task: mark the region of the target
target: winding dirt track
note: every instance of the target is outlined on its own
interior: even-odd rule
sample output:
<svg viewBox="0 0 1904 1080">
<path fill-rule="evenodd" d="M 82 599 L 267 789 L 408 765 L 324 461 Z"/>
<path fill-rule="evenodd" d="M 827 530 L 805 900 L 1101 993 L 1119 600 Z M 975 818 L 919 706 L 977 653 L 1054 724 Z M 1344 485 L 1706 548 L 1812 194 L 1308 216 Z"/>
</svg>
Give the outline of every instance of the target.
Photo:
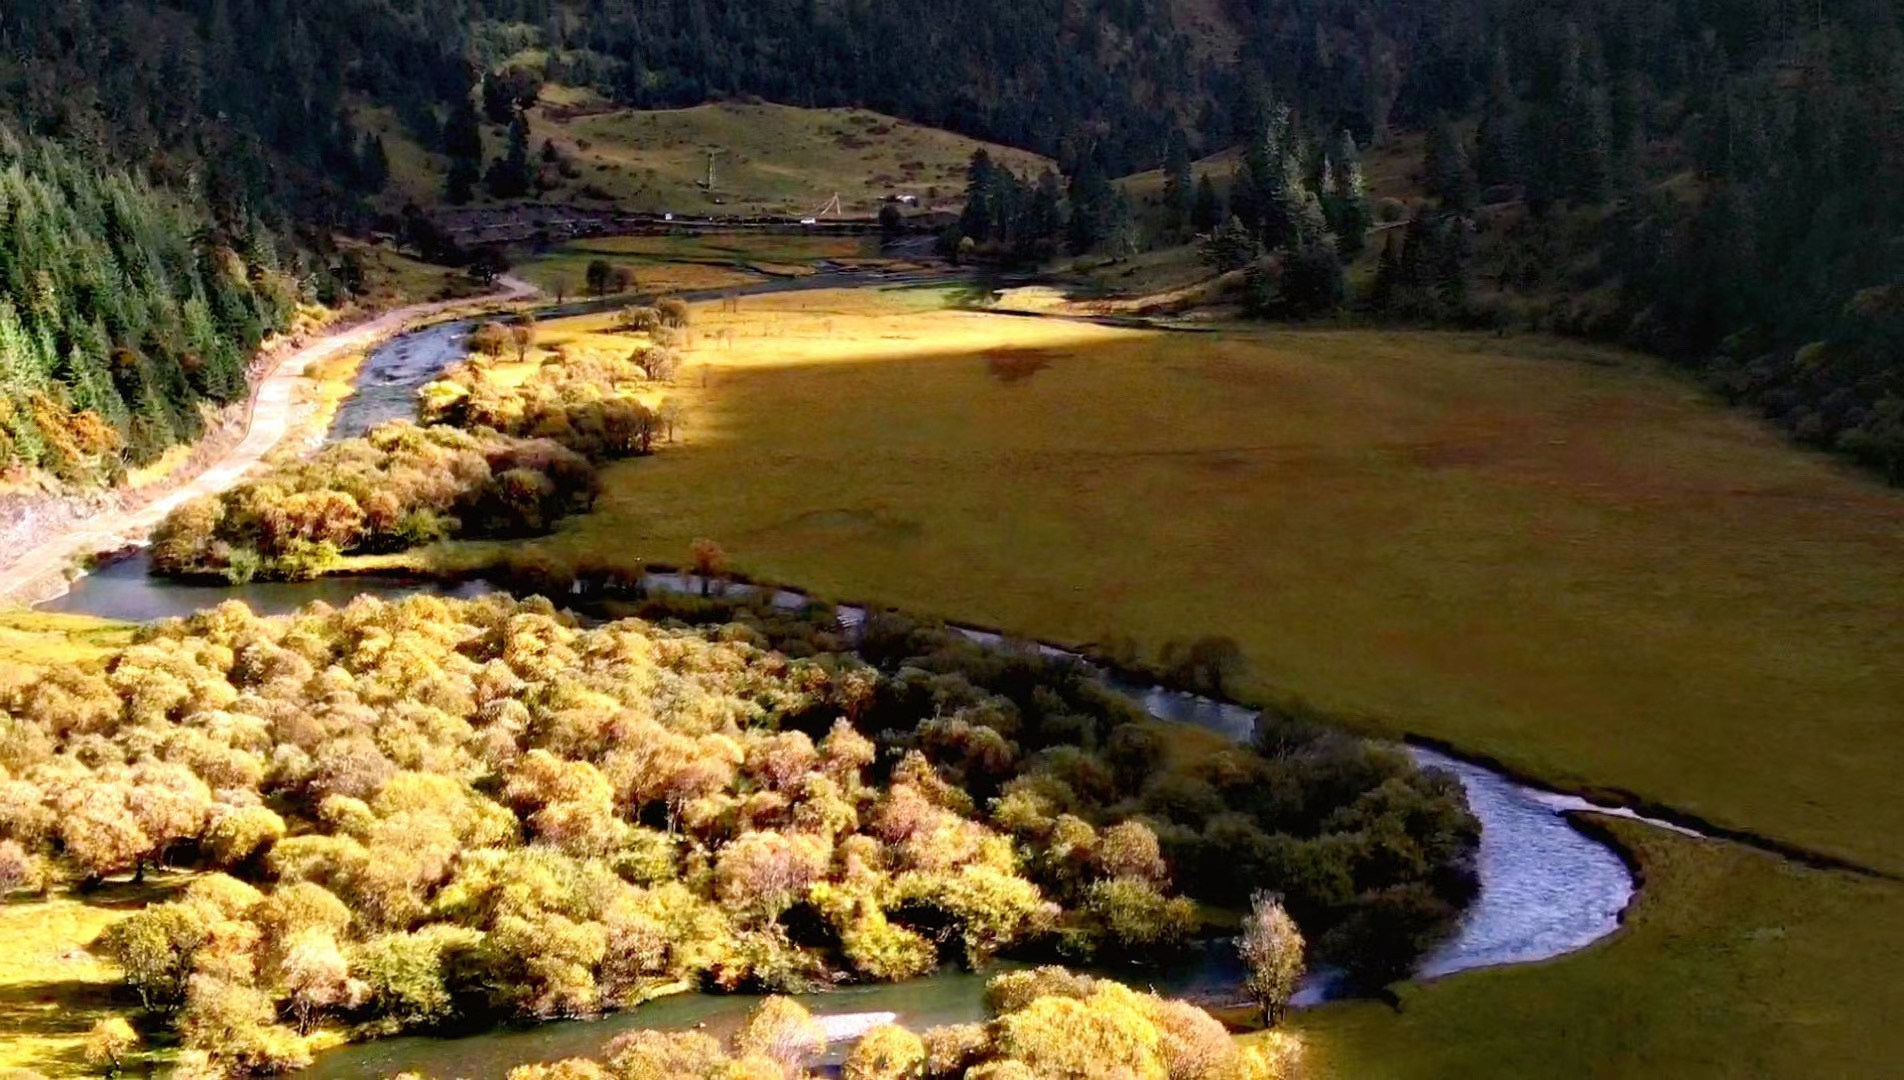
<svg viewBox="0 0 1904 1080">
<path fill-rule="evenodd" d="M 232 485 L 288 437 L 296 414 L 298 382 L 311 365 L 346 352 L 370 348 L 420 321 L 473 304 L 471 298 L 397 308 L 372 320 L 324 335 L 285 355 L 253 385 L 241 440 L 192 478 L 152 499 L 130 506 L 107 507 L 38 543 L 17 552 L 0 552 L 0 599 L 25 604 L 41 602 L 64 591 L 64 569 L 76 558 L 142 537 L 175 507 L 198 497 L 219 492 Z M 499 292 L 473 302 L 500 304 L 535 296 L 537 287 L 519 279 L 504 276 Z"/>
</svg>

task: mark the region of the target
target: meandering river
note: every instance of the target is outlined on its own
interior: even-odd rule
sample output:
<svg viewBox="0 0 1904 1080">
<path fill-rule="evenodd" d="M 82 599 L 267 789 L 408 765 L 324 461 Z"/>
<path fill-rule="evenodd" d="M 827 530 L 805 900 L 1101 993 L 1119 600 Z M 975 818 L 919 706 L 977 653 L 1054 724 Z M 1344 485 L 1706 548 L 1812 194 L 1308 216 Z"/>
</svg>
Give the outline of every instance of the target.
<svg viewBox="0 0 1904 1080">
<path fill-rule="evenodd" d="M 1480 891 L 1451 937 L 1421 961 L 1418 976 L 1437 977 L 1482 967 L 1547 959 L 1579 949 L 1614 932 L 1635 891 L 1634 879 L 1616 852 L 1570 823 L 1569 812 L 1594 808 L 1583 801 L 1522 785 L 1483 767 L 1420 748 L 1410 748 L 1422 765 L 1449 770 L 1460 780 L 1483 827 L 1478 863 Z M 321 1079 L 386 1075 L 407 1069 L 474 1080 L 499 1080 L 515 1065 L 594 1053 L 615 1034 L 633 1028 L 731 1028 L 754 1004 L 749 998 L 692 994 L 664 999 L 601 1021 L 558 1023 L 451 1039 L 409 1037 L 380 1040 L 326 1053 L 307 1075 Z M 256 583 L 237 587 L 172 582 L 148 577 L 141 553 L 90 572 L 43 609 L 145 621 L 191 613 L 233 598 L 264 612 L 286 612 L 319 599 L 339 605 L 364 592 L 393 598 L 422 591 L 470 597 L 489 590 L 483 582 L 448 583 L 395 576 L 332 578 L 306 583 Z M 460 322 L 421 330 L 392 340 L 370 355 L 329 436 L 334 439 L 354 435 L 389 419 L 410 415 L 416 389 L 463 355 L 462 342 L 474 323 Z M 949 972 L 909 983 L 846 988 L 809 999 L 817 1015 L 890 1013 L 914 1028 L 980 1018 L 984 975 Z M 1253 728 L 1253 711 L 1144 684 L 1118 686 L 1158 717 L 1246 739 Z M 1238 972 L 1232 951 L 1219 942 L 1177 969 L 1136 975 L 1135 980 L 1174 993 L 1208 993 L 1236 985 Z M 740 291 L 773 291 L 867 283 L 863 276 L 827 275 Z M 1324 975 L 1310 980 L 1298 1002 L 1325 998 L 1329 979 Z M 655 576 L 650 587 L 692 587 L 693 583 Z M 797 593 L 781 593 L 776 599 L 791 605 L 805 602 Z"/>
</svg>

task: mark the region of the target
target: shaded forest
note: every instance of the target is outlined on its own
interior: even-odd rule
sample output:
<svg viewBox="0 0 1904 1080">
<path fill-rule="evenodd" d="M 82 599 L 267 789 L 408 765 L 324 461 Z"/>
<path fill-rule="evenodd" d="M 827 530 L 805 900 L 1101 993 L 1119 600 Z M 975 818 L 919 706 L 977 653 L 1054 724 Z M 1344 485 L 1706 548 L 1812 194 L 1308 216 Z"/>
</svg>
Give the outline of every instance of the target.
<svg viewBox="0 0 1904 1080">
<path fill-rule="evenodd" d="M 1898 230 L 1904 219 L 1890 194 L 1904 181 L 1904 43 L 1897 6 L 1887 0 L 1568 2 L 1534 6 L 1487 0 L 1420 6 L 1385 0 L 1247 0 L 1234 8 L 1249 38 L 1244 81 L 1288 101 L 1320 131 L 1344 127 L 1365 143 L 1405 129 L 1430 133 L 1418 178 L 1435 205 L 1391 236 L 1368 306 L 1407 317 L 1486 323 L 1508 322 L 1620 341 L 1679 358 L 1731 399 L 1752 405 L 1806 443 L 1847 454 L 1896 481 L 1904 480 L 1904 320 Z"/>
</svg>

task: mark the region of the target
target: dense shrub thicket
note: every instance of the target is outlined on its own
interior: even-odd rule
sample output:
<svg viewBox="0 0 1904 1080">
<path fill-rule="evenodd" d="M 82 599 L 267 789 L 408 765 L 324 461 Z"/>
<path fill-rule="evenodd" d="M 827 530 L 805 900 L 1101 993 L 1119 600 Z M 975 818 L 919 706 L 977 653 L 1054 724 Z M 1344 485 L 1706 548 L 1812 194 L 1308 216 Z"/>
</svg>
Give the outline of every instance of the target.
<svg viewBox="0 0 1904 1080">
<path fill-rule="evenodd" d="M 1271 708 L 1261 715 L 1250 746 L 1236 745 L 1212 733 L 1158 725 L 1133 701 L 1077 660 L 1031 648 L 997 648 L 897 612 L 870 617 L 850 644 L 882 677 L 852 721 L 890 746 L 918 751 L 947 780 L 1022 842 L 1047 853 L 1094 848 L 1107 825 L 1139 817 L 1157 840 L 1158 852 L 1192 896 L 1231 908 L 1246 908 L 1256 890 L 1271 889 L 1318 942 L 1319 952 L 1364 982 L 1379 984 L 1398 977 L 1473 894 L 1472 856 L 1479 832 L 1455 777 L 1417 769 L 1404 751 L 1354 738 L 1310 716 Z M 764 603 L 658 597 L 637 607 L 647 617 L 747 628 L 763 643 L 790 656 L 826 656 L 846 648 L 824 606 L 793 614 Z M 1219 661 L 1200 643 L 1182 665 L 1189 684 L 1220 693 Z M 1088 899 L 1088 882 L 1068 878 L 1059 862 L 1042 882 L 1058 896 Z"/>
<path fill-rule="evenodd" d="M 643 401 L 643 392 L 673 378 L 681 361 L 673 349 L 644 345 L 622 358 L 606 357 L 570 358 L 557 349 L 527 379 L 499 377 L 493 363 L 476 356 L 445 371 L 441 378 L 421 388 L 417 418 L 425 425 L 445 424 L 468 429 L 487 429 L 513 436 L 551 440 L 596 462 L 650 453 L 666 429 L 666 419 L 674 415 L 670 405 L 652 409 Z"/>
<path fill-rule="evenodd" d="M 679 985 L 794 990 L 852 979 L 898 979 L 1003 952 L 1153 959 L 1185 941 L 1198 924 L 1187 897 L 1208 847 L 1226 836 L 1291 850 L 1324 843 L 1307 862 L 1267 863 L 1257 884 L 1308 895 L 1301 874 L 1336 873 L 1347 909 L 1313 908 L 1318 929 L 1362 906 L 1348 893 L 1422 887 L 1470 855 L 1475 827 L 1445 781 L 1344 742 L 1308 740 L 1278 758 L 1235 747 L 1191 760 L 1079 669 L 1016 655 L 987 659 L 937 635 L 893 628 L 868 636 L 880 666 L 867 666 L 811 625 L 795 658 L 764 648 L 762 630 L 742 624 L 696 630 L 634 620 L 584 628 L 541 601 L 362 598 L 343 609 L 263 619 L 234 603 L 150 629 L 98 669 L 59 668 L 15 692 L 0 720 L 0 843 L 17 885 L 65 872 L 85 881 L 164 864 L 218 870 L 116 926 L 103 945 L 154 1015 L 172 1021 L 210 1075 L 238 1075 L 293 1064 L 305 1056 L 304 1031 L 323 1022 L 368 1024 L 375 1032 L 591 1014 Z"/>
<path fill-rule="evenodd" d="M 44 468 L 69 481 L 104 481 L 203 430 L 205 408 L 244 398 L 247 359 L 267 333 L 285 326 L 295 307 L 299 284 L 281 265 L 271 236 L 254 225 L 220 229 L 202 207 L 117 172 L 98 170 L 50 141 L 23 138 L 0 126 L 0 466 Z"/>
<path fill-rule="evenodd" d="M 533 327 L 491 324 L 471 335 L 478 352 L 420 390 L 417 409 L 421 424 L 390 422 L 361 437 L 331 443 L 309 458 L 284 461 L 256 480 L 178 508 L 153 533 L 151 568 L 158 575 L 223 577 L 238 582 L 259 578 L 301 579 L 325 573 L 345 554 L 398 551 L 450 537 L 489 538 L 546 534 L 559 517 L 588 509 L 599 491 L 597 464 L 648 453 L 677 420 L 673 407 L 649 408 L 642 396 L 673 375 L 678 360 L 672 350 L 644 345 L 622 359 L 549 356 L 526 377 L 497 377 L 495 363 L 513 336 L 524 358 L 533 339 Z"/>
<path fill-rule="evenodd" d="M 152 572 L 178 576 L 216 576 L 240 583 L 256 578 L 303 579 L 326 572 L 344 554 L 396 551 L 451 536 L 510 537 L 545 533 L 558 518 L 591 506 L 597 490 L 596 471 L 587 459 L 552 440 L 515 438 L 485 430 L 470 432 L 443 425 L 424 427 L 400 421 L 382 425 L 366 436 L 330 444 L 311 457 L 280 464 L 261 477 L 177 508 L 154 530 L 151 548 Z"/>
<path fill-rule="evenodd" d="M 1222 1024 L 1196 1006 L 1134 991 L 1116 982 L 1074 975 L 1057 967 L 1000 975 L 987 986 L 988 1023 L 944 1026 L 916 1034 L 893 1025 L 868 1032 L 847 1054 L 840 1074 L 849 1080 L 951 1080 L 1028 1080 L 1039 1077 L 1131 1077 L 1140 1080 L 1292 1080 L 1300 1074 L 1302 1044 L 1282 1032 L 1271 1032 L 1244 1046 L 1231 1038 Z M 509 1074 L 510 1080 L 726 1080 L 737 1077 L 802 1080 L 823 1046 L 825 1033 L 801 1005 L 786 998 L 769 998 L 725 1044 L 702 1032 L 634 1031 L 609 1042 L 599 1063 L 585 1059 L 519 1067 Z"/>
</svg>

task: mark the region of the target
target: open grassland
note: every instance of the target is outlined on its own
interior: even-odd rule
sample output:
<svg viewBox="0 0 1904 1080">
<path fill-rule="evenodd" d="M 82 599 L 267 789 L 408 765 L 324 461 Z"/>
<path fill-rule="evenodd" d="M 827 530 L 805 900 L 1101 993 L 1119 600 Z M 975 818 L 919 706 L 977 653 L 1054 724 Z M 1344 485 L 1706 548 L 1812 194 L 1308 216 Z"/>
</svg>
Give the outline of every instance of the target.
<svg viewBox="0 0 1904 1080">
<path fill-rule="evenodd" d="M 14 1069 L 28 1069 L 51 1080 L 101 1075 L 100 1070 L 85 1064 L 82 1045 L 87 1032 L 98 1020 L 128 1011 L 118 968 L 93 956 L 88 948 L 108 926 L 147 905 L 165 899 L 186 881 L 183 875 L 155 876 L 140 884 L 110 883 L 84 896 L 61 890 L 44 899 L 20 898 L 0 906 L 0 1015 L 0 1076 Z M 150 1048 L 128 1061 L 128 1072 L 137 1075 Z"/>
<path fill-rule="evenodd" d="M 572 167 L 542 199 L 635 211 L 799 217 L 815 214 L 838 194 L 844 216 L 872 217 L 889 195 L 915 195 L 918 208 L 956 208 L 962 200 L 966 165 L 979 148 L 1024 175 L 1035 175 L 1052 163 L 1038 155 L 964 137 L 862 109 L 814 109 L 767 103 L 724 102 L 682 109 L 652 111 L 617 108 L 589 92 L 551 85 L 530 113 L 531 140 L 537 151 L 547 139 Z M 391 166 L 391 184 L 383 199 L 393 207 L 411 200 L 427 207 L 441 200 L 449 160 L 419 145 L 386 108 L 358 111 L 358 123 L 382 137 Z M 487 159 L 500 155 L 506 146 L 505 129 L 491 125 L 483 130 Z M 709 150 L 717 152 L 714 189 L 706 189 Z"/>
<path fill-rule="evenodd" d="M 50 665 L 80 663 L 101 657 L 129 642 L 134 628 L 126 624 L 92 617 L 13 610 L 0 612 L 0 691 L 32 677 L 39 670 Z"/>
<path fill-rule="evenodd" d="M 755 284 L 772 277 L 805 277 L 817 272 L 816 262 L 832 262 L 848 269 L 896 265 L 877 256 L 877 243 L 852 237 L 759 234 L 755 235 L 693 235 L 601 237 L 575 241 L 525 258 L 514 271 L 550 294 L 579 295 L 585 291 L 588 264 L 599 259 L 634 273 L 634 291 L 642 293 L 692 292 Z"/>
<path fill-rule="evenodd" d="M 359 298 L 360 305 L 373 310 L 383 310 L 421 302 L 483 296 L 493 287 L 470 278 L 469 274 L 420 261 L 386 246 L 343 241 L 344 249 L 357 251 L 365 272 L 365 294 Z"/>
<path fill-rule="evenodd" d="M 1897 872 L 1904 864 L 1890 769 L 1904 739 L 1895 704 L 1904 697 L 1904 499 L 1783 445 L 1753 423 L 1628 357 L 1532 339 L 1364 332 L 1162 334 L 940 309 L 940 293 L 855 291 L 747 298 L 738 316 L 701 308 L 687 376 L 688 446 L 612 469 L 598 510 L 551 541 L 565 552 L 679 562 L 696 536 L 718 539 L 745 571 L 844 598 L 864 597 L 1073 643 L 1128 633 L 1152 657 L 1168 642 L 1217 633 L 1236 639 L 1249 660 L 1248 691 L 1299 695 L 1381 732 L 1436 736 L 1560 784 L 1621 788 L 1700 816 Z"/>
<path fill-rule="evenodd" d="M 978 147 L 1023 173 L 1036 173 L 1048 164 L 1045 158 L 858 109 L 810 109 L 767 103 L 718 103 L 677 110 L 644 111 L 587 106 L 540 106 L 531 120 L 538 141 L 547 136 L 581 169 L 577 185 L 593 185 L 627 208 L 702 212 L 713 204 L 705 188 L 709 150 L 718 150 L 714 193 L 723 212 L 801 216 L 813 213 L 837 194 L 847 215 L 871 216 L 888 194 L 913 194 L 924 204 L 956 203 L 962 195 L 965 167 Z"/>
<path fill-rule="evenodd" d="M 1648 884 L 1619 936 L 1556 963 L 1494 970 L 1400 989 L 1400 1010 L 1376 1003 L 1344 1005 L 1298 1014 L 1292 1021 L 1307 1042 L 1311 1074 L 1322 1080 L 1463 1077 L 1874 1077 L 1894 1075 L 1904 1055 L 1904 1032 L 1888 1021 L 1904 1004 L 1895 972 L 1904 959 L 1904 888 L 1890 883 L 1807 869 L 1734 845 L 1688 840 L 1627 822 L 1610 826 L 1636 853 Z"/>
</svg>

